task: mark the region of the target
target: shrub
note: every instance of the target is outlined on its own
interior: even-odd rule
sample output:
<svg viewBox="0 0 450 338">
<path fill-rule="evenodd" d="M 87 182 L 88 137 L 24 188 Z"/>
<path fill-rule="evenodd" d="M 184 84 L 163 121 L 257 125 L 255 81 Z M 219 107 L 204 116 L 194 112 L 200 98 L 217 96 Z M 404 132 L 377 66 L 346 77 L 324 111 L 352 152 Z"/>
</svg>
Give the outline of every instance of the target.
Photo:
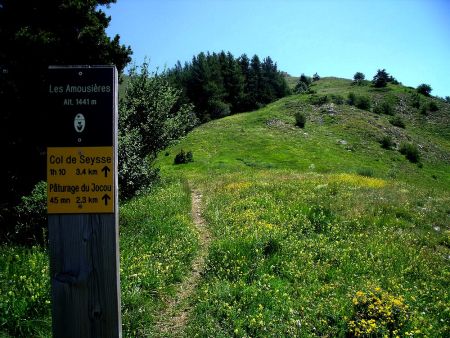
<svg viewBox="0 0 450 338">
<path fill-rule="evenodd" d="M 413 93 L 411 97 L 411 103 L 412 107 L 417 108 L 421 107 L 420 106 L 421 101 L 420 99 L 420 95 L 417 93 Z"/>
<path fill-rule="evenodd" d="M 366 96 L 358 96 L 356 97 L 355 106 L 358 108 L 364 110 L 370 110 L 371 104 L 370 98 Z"/>
<path fill-rule="evenodd" d="M 326 95 L 317 95 L 313 94 L 315 95 L 310 95 L 308 99 L 309 103 L 315 105 L 321 105 L 325 104 L 329 102 L 329 97 Z"/>
<path fill-rule="evenodd" d="M 152 161 L 151 157 L 146 155 L 142 148 L 142 137 L 136 129 L 126 129 L 119 130 L 119 135 L 118 139 L 119 143 L 118 151 L 119 163 L 119 170 L 118 174 L 120 199 L 127 199 L 142 191 L 147 187 L 150 187 L 152 183 L 156 181 L 158 177 L 158 170 L 152 168 Z"/>
<path fill-rule="evenodd" d="M 428 105 L 428 107 L 429 111 L 434 112 L 438 111 L 439 109 L 437 105 L 434 101 L 430 101 Z"/>
<path fill-rule="evenodd" d="M 41 181 L 36 184 L 29 196 L 23 196 L 19 205 L 15 209 L 17 216 L 17 221 L 14 236 L 18 242 L 23 242 L 34 243 L 32 242 L 44 243 L 46 237 L 45 233 L 47 226 L 47 184 L 45 181 Z"/>
<path fill-rule="evenodd" d="M 361 72 L 356 72 L 354 75 L 353 80 L 354 78 L 353 82 L 354 84 L 361 85 L 363 82 L 365 78 L 365 75 Z"/>
<path fill-rule="evenodd" d="M 348 97 L 347 103 L 350 105 L 354 105 L 356 100 L 356 96 L 353 92 L 349 92 Z"/>
<path fill-rule="evenodd" d="M 405 124 L 403 120 L 399 116 L 395 116 L 388 121 L 393 125 L 401 128 L 405 128 Z"/>
<path fill-rule="evenodd" d="M 445 102 L 450 103 L 450 96 L 446 96 L 445 98 Z"/>
<path fill-rule="evenodd" d="M 394 113 L 393 105 L 388 101 L 384 101 L 380 103 L 378 103 L 376 104 L 373 109 L 373 112 L 379 114 L 393 115 Z"/>
<path fill-rule="evenodd" d="M 408 143 L 402 143 L 399 150 L 401 154 L 405 155 L 405 156 L 410 162 L 415 163 L 419 162 L 420 158 L 420 154 L 418 149 L 414 144 Z"/>
<path fill-rule="evenodd" d="M 306 117 L 304 113 L 299 111 L 295 113 L 295 117 L 296 123 L 295 125 L 301 128 L 304 128 L 306 123 Z"/>
<path fill-rule="evenodd" d="M 197 124 L 197 120 L 193 111 L 193 105 L 180 103 L 181 97 L 181 91 L 171 86 L 166 77 L 149 73 L 148 64 L 144 63 L 138 72 L 136 67 L 131 68 L 124 99 L 120 103 L 119 126 L 119 190 L 121 198 L 129 198 L 151 184 L 158 177 L 156 169 L 152 169 L 153 162 L 159 152 L 173 142 L 183 136 Z"/>
<path fill-rule="evenodd" d="M 394 144 L 390 136 L 386 135 L 380 140 L 381 147 L 388 150 L 392 148 Z"/>
<path fill-rule="evenodd" d="M 208 110 L 210 113 L 210 117 L 214 119 L 216 119 L 224 117 L 230 115 L 231 111 L 230 105 L 226 103 L 219 100 L 213 100 L 209 102 L 208 106 Z"/>
<path fill-rule="evenodd" d="M 419 94 L 422 94 L 426 96 L 430 96 L 430 94 L 432 90 L 431 86 L 427 84 L 420 84 L 416 89 Z"/>
<path fill-rule="evenodd" d="M 182 148 L 178 154 L 177 153 L 174 160 L 174 164 L 183 164 L 191 162 L 193 162 L 193 156 L 192 151 L 184 152 L 184 150 Z"/>
<path fill-rule="evenodd" d="M 402 334 L 407 325 L 409 316 L 408 307 L 404 302 L 404 298 L 392 296 L 379 288 L 376 288 L 372 291 L 364 292 L 358 290 L 352 300 L 353 306 L 353 313 L 348 323 L 349 336 L 378 337 L 384 337 L 403 336 Z"/>
<path fill-rule="evenodd" d="M 351 92 L 348 94 L 348 98 L 347 103 L 350 105 L 355 105 L 357 108 L 365 110 L 369 110 L 371 105 L 371 103 L 369 97 L 365 96 L 357 95 L 355 93 Z"/>
<path fill-rule="evenodd" d="M 336 94 L 331 94 L 331 101 L 336 104 L 338 105 L 342 105 L 344 102 L 344 97 L 340 95 Z"/>
<path fill-rule="evenodd" d="M 427 115 L 428 110 L 426 105 L 425 104 L 421 106 L 420 109 L 420 113 L 423 115 Z"/>
</svg>

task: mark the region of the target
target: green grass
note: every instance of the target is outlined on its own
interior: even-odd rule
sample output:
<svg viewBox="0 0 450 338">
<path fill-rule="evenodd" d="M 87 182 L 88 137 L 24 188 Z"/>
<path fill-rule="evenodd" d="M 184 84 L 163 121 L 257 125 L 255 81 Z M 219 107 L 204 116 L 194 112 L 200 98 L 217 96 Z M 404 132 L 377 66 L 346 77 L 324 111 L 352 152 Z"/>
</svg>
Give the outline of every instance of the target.
<svg viewBox="0 0 450 338">
<path fill-rule="evenodd" d="M 176 284 L 180 282 L 187 271 L 198 246 L 197 234 L 193 227 L 190 214 L 191 206 L 189 188 L 179 181 L 163 184 L 153 190 L 152 194 L 136 198 L 120 207 L 120 263 L 123 333 L 125 337 L 139 337 L 152 335 L 154 319 L 162 305 L 162 298 L 172 294 Z M 27 249 L 15 247 L 1 246 L 0 251 L 0 336 L 29 337 L 50 337 L 51 332 L 48 257 L 47 252 L 40 248 Z"/>
<path fill-rule="evenodd" d="M 27 337 L 48 337 L 51 330 L 50 307 L 49 293 L 50 289 L 50 284 L 47 252 L 38 247 L 26 248 L 2 245 L 0 248 L 0 336 Z"/>
<path fill-rule="evenodd" d="M 382 291 L 403 307 L 394 321 L 400 335 L 419 330 L 429 336 L 445 336 L 450 328 L 445 324 L 448 313 L 448 233 L 435 232 L 432 227 L 439 221 L 442 227 L 449 199 L 391 181 L 348 174 L 327 174 L 269 171 L 250 174 L 230 174 L 204 185 L 207 202 L 206 217 L 216 239 L 211 248 L 205 277 L 195 300 L 195 314 L 190 325 L 189 336 L 344 336 L 350 332 L 351 322 L 361 327 L 354 298 L 359 293 Z M 377 318 L 373 332 L 388 333 L 389 325 Z"/>
<path fill-rule="evenodd" d="M 174 292 L 174 285 L 180 282 L 188 270 L 192 259 L 198 248 L 197 233 L 194 228 L 191 219 L 191 204 L 189 187 L 184 183 L 177 181 L 157 187 L 150 195 L 141 197 L 127 203 L 121 207 L 120 219 L 121 281 L 123 333 L 125 337 L 140 337 L 152 335 L 155 316 L 161 310 L 162 298 Z"/>
<path fill-rule="evenodd" d="M 449 334 L 449 244 L 448 209 L 450 194 L 448 119 L 450 111 L 448 106 L 426 119 L 408 103 L 410 93 L 404 87 L 391 85 L 383 89 L 352 85 L 349 80 L 331 78 L 314 82 L 315 95 L 340 95 L 346 98 L 349 92 L 392 104 L 394 113 L 407 123 L 407 130 L 390 125 L 390 115 L 373 113 L 343 104 L 310 105 L 308 95 L 295 95 L 278 101 L 256 112 L 232 116 L 200 126 L 178 144 L 168 149 L 169 156 L 160 156 L 158 163 L 165 177 L 184 177 L 203 189 L 206 202 L 205 214 L 215 238 L 210 251 L 207 270 L 199 290 L 193 299 L 194 313 L 188 326 L 187 336 L 384 336 L 445 336 Z M 419 147 L 422 166 L 411 163 L 395 148 L 410 140 Z M 173 157 L 181 148 L 193 150 L 195 162 L 180 166 L 172 166 Z M 307 116 L 305 129 L 295 127 L 295 113 L 300 111 Z M 394 144 L 392 150 L 383 149 L 379 142 L 388 135 Z"/>
<path fill-rule="evenodd" d="M 125 337 L 155 336 L 155 319 L 164 306 L 164 299 L 176 293 L 178 284 L 189 272 L 189 266 L 198 249 L 198 239 L 191 220 L 190 186 L 202 191 L 205 217 L 213 237 L 204 273 L 198 289 L 190 300 L 193 309 L 186 328 L 186 336 L 244 337 L 315 336 L 330 337 L 361 336 L 449 336 L 450 238 L 449 226 L 450 202 L 450 106 L 433 98 L 421 98 L 422 103 L 436 101 L 440 110 L 422 115 L 419 108 L 412 106 L 414 90 L 397 85 L 375 90 L 369 83 L 355 87 L 349 79 L 323 78 L 312 85 L 317 97 L 327 96 L 330 100 L 324 104 L 311 104 L 310 95 L 291 95 L 254 112 L 234 115 L 199 126 L 182 140 L 161 153 L 156 164 L 160 169 L 162 181 L 152 192 L 122 205 L 120 212 L 120 238 L 123 328 Z M 45 250 L 2 246 L 0 250 L 0 336 L 48 336 L 50 331 L 47 254 Z M 389 102 L 393 114 L 405 121 L 405 130 L 390 124 L 392 116 L 332 102 L 332 95 L 347 98 L 349 92 L 368 97 L 373 108 L 376 102 Z M 419 151 L 420 164 L 412 163 L 399 152 L 400 144 L 413 143 Z M 194 162 L 174 166 L 174 159 L 181 149 L 192 151 Z M 295 127 L 295 114 L 300 112 L 306 116 L 305 128 Z M 387 136 L 392 142 L 390 149 L 382 149 L 380 142 Z"/>
</svg>

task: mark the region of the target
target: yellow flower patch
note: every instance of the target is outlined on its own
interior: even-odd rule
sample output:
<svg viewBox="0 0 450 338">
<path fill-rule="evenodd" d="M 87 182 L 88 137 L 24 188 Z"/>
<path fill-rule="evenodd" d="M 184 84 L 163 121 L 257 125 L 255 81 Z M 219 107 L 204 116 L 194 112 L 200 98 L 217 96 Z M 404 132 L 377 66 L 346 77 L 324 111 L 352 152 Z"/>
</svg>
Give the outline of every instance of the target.
<svg viewBox="0 0 450 338">
<path fill-rule="evenodd" d="M 362 176 L 353 174 L 344 173 L 342 174 L 332 175 L 331 180 L 340 183 L 340 182 L 350 184 L 358 187 L 377 188 L 382 188 L 386 186 L 387 182 L 383 179 L 367 177 Z"/>
</svg>

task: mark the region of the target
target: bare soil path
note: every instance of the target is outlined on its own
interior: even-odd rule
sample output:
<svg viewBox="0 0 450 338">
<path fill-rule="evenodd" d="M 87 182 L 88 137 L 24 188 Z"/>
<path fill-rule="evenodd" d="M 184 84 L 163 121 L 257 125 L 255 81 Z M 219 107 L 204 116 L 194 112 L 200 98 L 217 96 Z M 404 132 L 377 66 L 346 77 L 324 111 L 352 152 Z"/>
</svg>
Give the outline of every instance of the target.
<svg viewBox="0 0 450 338">
<path fill-rule="evenodd" d="M 176 295 L 168 300 L 164 311 L 159 315 L 159 319 L 156 324 L 156 330 L 161 337 L 180 337 L 184 336 L 184 331 L 190 312 L 189 299 L 193 294 L 198 285 L 203 271 L 205 267 L 205 262 L 208 252 L 209 245 L 211 241 L 211 234 L 207 228 L 206 223 L 202 215 L 202 195 L 200 191 L 196 190 L 192 190 L 191 194 L 192 202 L 192 215 L 194 223 L 199 233 L 199 242 L 200 248 L 197 256 L 193 261 L 190 273 L 177 288 L 178 290 Z"/>
</svg>

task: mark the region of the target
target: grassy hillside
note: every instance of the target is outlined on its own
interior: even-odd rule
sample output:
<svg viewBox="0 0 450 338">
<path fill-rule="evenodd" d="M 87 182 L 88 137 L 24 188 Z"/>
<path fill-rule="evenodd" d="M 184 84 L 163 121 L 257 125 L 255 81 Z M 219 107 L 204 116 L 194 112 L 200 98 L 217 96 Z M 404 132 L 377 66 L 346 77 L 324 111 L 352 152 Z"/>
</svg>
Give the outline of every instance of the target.
<svg viewBox="0 0 450 338">
<path fill-rule="evenodd" d="M 349 80 L 332 78 L 327 78 L 315 83 L 312 87 L 317 93 L 313 95 L 294 95 L 278 101 L 256 112 L 235 115 L 203 125 L 192 132 L 183 142 L 168 150 L 169 156 L 161 156 L 159 163 L 163 172 L 168 174 L 177 173 L 191 177 L 208 174 L 260 169 L 310 171 L 321 173 L 338 172 L 356 173 L 361 170 L 370 169 L 375 177 L 393 178 L 423 186 L 439 188 L 449 186 L 450 138 L 450 109 L 448 104 L 433 99 L 422 97 L 423 102 L 436 101 L 440 109 L 436 112 L 429 112 L 425 116 L 417 109 L 409 106 L 409 101 L 415 91 L 404 87 L 391 85 L 386 89 L 376 89 L 369 86 L 353 86 Z M 321 104 L 310 104 L 311 98 L 339 96 L 345 101 L 349 92 L 368 96 L 375 102 L 389 99 L 394 102 L 394 114 L 402 119 L 406 125 L 404 129 L 390 124 L 391 115 L 377 114 L 345 104 L 336 104 L 332 102 Z M 407 142 L 414 143 L 419 149 L 422 163 L 418 165 L 405 160 L 404 156 L 394 149 Z M 181 148 L 194 151 L 195 163 L 180 167 L 172 166 L 173 158 Z M 307 115 L 306 127 L 302 129 L 295 127 L 294 115 L 299 110 Z M 394 144 L 392 150 L 385 150 L 380 145 L 380 140 L 385 136 L 390 136 Z"/>
<path fill-rule="evenodd" d="M 324 78 L 312 84 L 312 94 L 292 95 L 254 112 L 234 115 L 199 126 L 181 141 L 160 154 L 156 164 L 160 169 L 162 181 L 149 193 L 120 206 L 121 282 L 123 330 L 126 337 L 182 336 L 191 337 L 382 337 L 450 337 L 450 263 L 450 169 L 450 105 L 437 99 L 416 95 L 413 89 L 391 84 L 382 90 L 367 85 L 356 86 L 346 79 Z M 0 247 L 0 337 L 47 337 L 51 331 L 47 252 L 39 248 L 25 249 Z M 182 282 L 190 279 L 192 261 L 205 247 L 191 214 L 191 190 L 201 197 L 202 214 L 211 236 L 204 269 L 198 272 L 199 284 Z M 417 162 L 410 161 L 399 151 L 405 143 L 415 146 L 420 154 Z M 174 314 L 178 326 L 175 333 L 167 334 L 161 314 Z M 192 151 L 194 162 L 174 166 L 174 158 L 181 150 Z M 300 112 L 306 116 L 305 128 L 295 127 L 295 115 Z M 186 285 L 197 285 L 192 294 L 179 289 Z M 370 105 L 370 109 L 358 109 L 363 97 Z M 349 93 L 354 93 L 354 105 L 348 104 Z M 389 146 L 382 147 L 382 140 L 390 139 Z"/>
<path fill-rule="evenodd" d="M 363 335 L 444 336 L 449 334 L 449 202 L 450 171 L 449 105 L 432 98 L 420 97 L 420 104 L 428 106 L 432 100 L 438 107 L 438 111 L 421 113 L 420 109 L 412 106 L 416 97 L 413 89 L 392 85 L 384 89 L 353 85 L 346 79 L 326 78 L 313 84 L 314 95 L 292 95 L 255 112 L 231 116 L 199 127 L 160 157 L 158 163 L 166 180 L 185 180 L 204 191 L 205 216 L 214 236 L 203 281 L 192 302 L 194 310 L 186 332 L 188 336 L 358 336 Z M 368 97 L 372 105 L 386 101 L 392 102 L 393 115 L 377 114 L 345 103 L 349 92 Z M 398 150 L 403 142 L 416 145 L 420 153 L 420 163 L 411 163 Z M 173 165 L 173 158 L 181 149 L 193 152 L 194 162 L 183 165 Z M 296 128 L 294 115 L 299 110 L 308 116 L 305 129 Z M 381 148 L 380 139 L 389 135 L 393 144 L 390 150 Z M 390 123 L 394 115 L 406 125 L 402 129 Z"/>
</svg>

